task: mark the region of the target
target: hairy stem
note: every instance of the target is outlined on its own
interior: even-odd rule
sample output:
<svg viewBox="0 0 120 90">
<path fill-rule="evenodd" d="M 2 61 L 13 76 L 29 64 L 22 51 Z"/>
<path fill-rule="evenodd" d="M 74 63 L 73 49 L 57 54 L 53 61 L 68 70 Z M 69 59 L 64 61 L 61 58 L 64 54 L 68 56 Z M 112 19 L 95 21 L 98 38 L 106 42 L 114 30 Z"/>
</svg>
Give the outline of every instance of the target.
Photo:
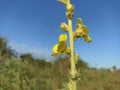
<svg viewBox="0 0 120 90">
<path fill-rule="evenodd" d="M 70 20 L 68 19 L 69 33 L 70 45 L 71 53 L 70 62 L 71 68 L 70 73 L 71 71 L 71 77 L 74 78 L 75 78 L 76 74 L 76 69 L 75 62 L 74 58 L 75 60 L 74 55 L 74 45 L 73 38 L 72 25 L 72 20 Z M 72 79 L 70 83 L 71 86 L 70 87 L 71 89 L 69 90 L 76 90 L 76 80 L 74 80 Z"/>
<path fill-rule="evenodd" d="M 69 19 L 68 17 L 68 21 L 69 35 L 70 47 L 71 51 L 70 62 L 71 68 L 70 72 L 71 76 L 71 79 L 69 83 L 70 83 L 70 90 L 77 90 L 77 85 L 76 87 L 77 83 L 76 85 L 77 81 L 74 79 L 72 79 L 76 77 L 76 69 L 75 62 L 74 58 L 75 60 L 74 53 L 74 45 L 73 36 L 72 23 L 72 19 Z M 68 0 L 67 5 L 70 4 L 70 0 Z"/>
</svg>

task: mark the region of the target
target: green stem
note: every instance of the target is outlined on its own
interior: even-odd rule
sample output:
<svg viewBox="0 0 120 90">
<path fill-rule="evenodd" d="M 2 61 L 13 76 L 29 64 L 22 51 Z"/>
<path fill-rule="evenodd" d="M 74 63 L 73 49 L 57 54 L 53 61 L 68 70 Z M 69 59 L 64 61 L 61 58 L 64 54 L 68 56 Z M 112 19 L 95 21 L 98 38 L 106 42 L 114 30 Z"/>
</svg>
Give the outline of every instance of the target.
<svg viewBox="0 0 120 90">
<path fill-rule="evenodd" d="M 76 74 L 76 69 L 75 62 L 74 58 L 75 60 L 74 55 L 74 44 L 73 37 L 72 24 L 72 20 L 68 19 L 69 35 L 69 36 L 70 41 L 69 39 L 70 43 L 71 54 L 70 59 L 71 71 L 70 70 L 71 74 L 71 77 L 74 78 L 75 78 Z M 70 90 L 77 90 L 76 84 L 76 80 L 72 79 L 71 81 L 70 79 Z"/>
<path fill-rule="evenodd" d="M 75 60 L 74 53 L 74 45 L 73 36 L 72 23 L 72 19 L 69 19 L 68 17 L 68 21 L 69 35 L 70 47 L 71 51 L 70 62 L 71 68 L 70 72 L 71 76 L 71 79 L 69 83 L 70 85 L 70 90 L 77 90 L 77 83 L 76 85 L 77 81 L 74 79 L 72 79 L 76 77 L 76 69 L 75 62 L 74 58 Z M 70 0 L 68 0 L 67 5 L 71 4 L 70 3 Z"/>
</svg>

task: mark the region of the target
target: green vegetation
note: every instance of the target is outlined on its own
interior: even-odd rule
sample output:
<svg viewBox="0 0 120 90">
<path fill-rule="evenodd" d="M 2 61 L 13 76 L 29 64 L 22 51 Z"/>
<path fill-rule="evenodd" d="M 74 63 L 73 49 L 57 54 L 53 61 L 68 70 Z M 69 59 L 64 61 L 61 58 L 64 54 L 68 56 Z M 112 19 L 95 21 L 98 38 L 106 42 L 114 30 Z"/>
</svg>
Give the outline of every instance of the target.
<svg viewBox="0 0 120 90">
<path fill-rule="evenodd" d="M 2 57 L 6 57 L 7 59 L 7 57 L 11 58 L 12 52 L 10 48 L 10 47 L 7 46 L 7 39 L 3 38 L 5 37 L 0 37 L 0 59 Z"/>
<path fill-rule="evenodd" d="M 36 59 L 30 54 L 24 54 L 19 57 L 21 58 L 17 58 L 12 54 L 13 52 L 7 45 L 6 41 L 5 41 L 6 45 L 4 47 L 0 48 L 2 54 L 4 50 L 8 50 L 10 52 L 5 53 L 0 56 L 0 90 L 57 90 L 57 88 L 62 89 L 63 86 L 64 88 L 65 80 L 67 83 L 68 79 L 67 77 L 69 73 L 70 65 L 69 58 L 67 57 L 62 58 L 60 57 L 56 58 L 56 60 L 54 61 L 48 61 L 40 59 Z M 79 67 L 81 68 L 80 73 L 81 71 L 82 76 L 81 80 L 78 83 L 78 90 L 119 90 L 120 88 L 120 78 L 119 80 L 120 74 L 120 70 L 117 70 L 115 66 L 114 66 L 112 71 L 111 71 L 107 69 L 102 69 L 90 68 L 87 63 L 80 59 L 77 64 L 76 67 L 79 68 Z M 3 40 L 4 40 L 2 37 L 2 40 L 1 39 L 0 44 L 1 44 L 1 41 Z"/>
<path fill-rule="evenodd" d="M 57 90 L 57 88 L 61 88 L 63 87 L 62 83 L 63 83 L 69 79 L 66 78 L 68 74 L 68 70 L 70 67 L 70 65 L 68 59 L 64 58 L 60 58 L 53 62 L 49 62 L 44 60 L 35 59 L 27 60 L 29 59 L 23 60 L 25 59 L 19 60 L 14 58 L 14 59 L 1 58 L 0 61 L 0 90 Z M 87 64 L 83 63 L 81 66 L 83 67 L 81 70 L 82 75 L 83 77 L 78 84 L 78 90 L 115 90 L 119 90 L 120 88 L 120 81 L 119 77 L 120 75 L 120 71 L 116 71 L 112 72 L 110 70 L 104 69 L 100 69 L 100 70 L 88 68 Z M 79 66 L 81 65 L 77 65 Z"/>
</svg>

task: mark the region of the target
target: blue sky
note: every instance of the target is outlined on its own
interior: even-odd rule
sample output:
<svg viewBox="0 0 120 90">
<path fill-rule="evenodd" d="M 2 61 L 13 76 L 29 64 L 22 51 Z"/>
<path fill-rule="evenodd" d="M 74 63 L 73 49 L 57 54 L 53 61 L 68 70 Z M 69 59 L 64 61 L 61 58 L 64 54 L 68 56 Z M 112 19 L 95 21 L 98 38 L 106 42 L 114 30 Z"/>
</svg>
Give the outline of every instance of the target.
<svg viewBox="0 0 120 90">
<path fill-rule="evenodd" d="M 11 47 L 19 52 L 31 52 L 38 57 L 45 58 L 47 59 L 52 58 L 50 55 L 52 52 L 51 50 L 54 44 L 58 42 L 58 38 L 60 34 L 65 33 L 61 31 L 59 25 L 63 22 L 67 22 L 67 19 L 65 15 L 65 6 L 59 3 L 55 0 L 0 0 L 0 36 L 3 36 L 7 38 Z M 77 18 L 80 17 L 83 19 L 83 23 L 88 27 L 89 31 L 89 35 L 90 35 L 92 39 L 92 43 L 87 43 L 82 40 L 78 39 L 75 43 L 75 52 L 79 54 L 81 58 L 87 62 L 88 62 L 89 66 L 101 68 L 99 67 L 104 67 L 108 68 L 114 66 L 114 65 L 120 68 L 120 36 L 119 38 L 120 30 L 120 1 L 118 0 L 71 0 L 75 7 L 75 15 L 73 19 L 73 29 L 75 29 L 75 25 L 77 21 Z"/>
</svg>

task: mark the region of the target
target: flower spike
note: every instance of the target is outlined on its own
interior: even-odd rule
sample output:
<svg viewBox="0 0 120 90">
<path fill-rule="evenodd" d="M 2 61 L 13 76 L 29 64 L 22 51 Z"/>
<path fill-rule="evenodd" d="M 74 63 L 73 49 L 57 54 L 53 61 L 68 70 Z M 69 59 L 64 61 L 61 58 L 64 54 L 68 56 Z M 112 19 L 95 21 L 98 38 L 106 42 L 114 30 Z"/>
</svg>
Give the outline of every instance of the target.
<svg viewBox="0 0 120 90">
<path fill-rule="evenodd" d="M 70 69 L 68 77 L 69 82 L 65 84 L 65 88 L 61 90 L 77 90 L 77 82 L 80 78 L 81 79 L 82 76 L 80 72 L 79 73 L 80 69 L 78 66 L 79 59 L 79 55 L 74 52 L 74 41 L 79 38 L 83 38 L 84 40 L 84 41 L 88 42 L 88 43 L 92 41 L 88 34 L 89 34 L 87 27 L 84 25 L 83 24 L 82 20 L 83 19 L 79 18 L 77 20 L 76 28 L 73 33 L 73 30 L 72 19 L 74 15 L 74 6 L 70 1 L 72 0 L 58 0 L 58 1 L 66 6 L 66 16 L 68 20 L 68 21 L 67 25 L 65 22 L 60 24 L 60 27 L 63 31 L 68 32 L 69 38 L 69 43 L 70 41 L 69 48 L 66 43 L 67 39 L 67 35 L 65 34 L 61 34 L 58 39 L 58 43 L 54 45 L 52 49 L 53 53 L 52 56 L 60 55 L 65 54 L 69 55 L 70 59 Z"/>
</svg>

